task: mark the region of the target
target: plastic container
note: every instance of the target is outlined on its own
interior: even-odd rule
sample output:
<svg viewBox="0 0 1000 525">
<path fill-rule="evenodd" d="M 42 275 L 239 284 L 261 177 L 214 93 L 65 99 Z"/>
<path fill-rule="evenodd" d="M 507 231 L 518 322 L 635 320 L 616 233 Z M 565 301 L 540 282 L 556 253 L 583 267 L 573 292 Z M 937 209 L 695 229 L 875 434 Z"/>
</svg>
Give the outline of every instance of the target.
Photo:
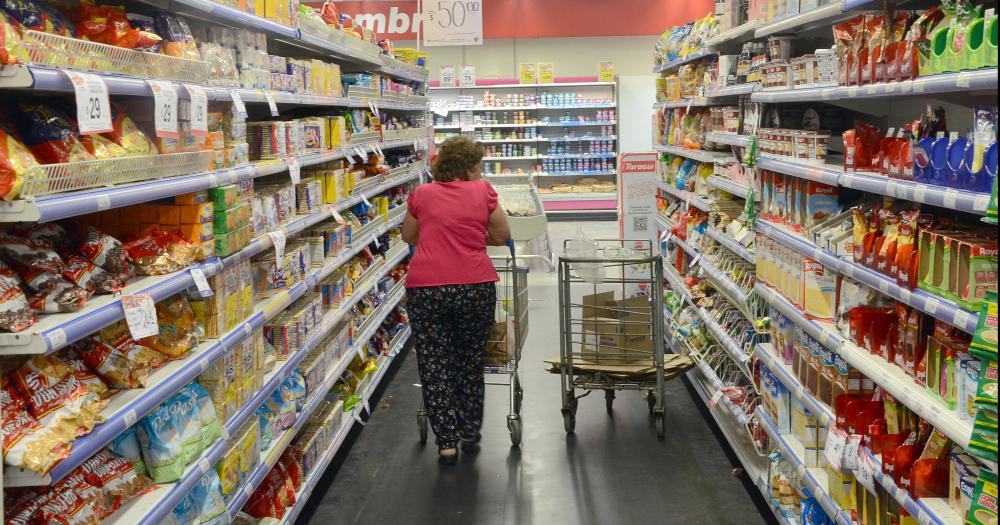
<svg viewBox="0 0 1000 525">
<path fill-rule="evenodd" d="M 932 183 L 933 175 L 933 168 L 930 161 L 933 145 L 936 140 L 932 137 L 926 137 L 918 142 L 919 151 L 916 152 L 914 160 L 914 171 L 913 180 L 922 183 Z"/>
<path fill-rule="evenodd" d="M 942 26 L 933 31 L 930 38 L 931 44 L 931 49 L 929 65 L 926 72 L 921 64 L 920 75 L 933 74 L 937 74 L 949 71 L 949 57 L 951 36 L 953 36 L 953 29 L 948 26 Z"/>
<path fill-rule="evenodd" d="M 966 149 L 970 142 L 965 138 L 959 137 L 949 143 L 947 157 L 947 177 L 946 175 L 944 186 L 959 189 L 965 188 L 969 178 L 969 170 L 965 162 Z"/>
<path fill-rule="evenodd" d="M 976 18 L 969 23 L 966 29 L 965 35 L 966 41 L 963 51 L 964 65 L 963 69 L 974 70 L 984 67 L 987 59 L 985 53 L 988 49 L 984 33 L 985 27 L 985 20 L 982 18 Z"/>
<path fill-rule="evenodd" d="M 927 182 L 934 185 L 942 186 L 946 186 L 947 174 L 947 166 L 949 141 L 948 137 L 938 137 L 933 140 L 930 151 L 930 171 Z"/>
</svg>

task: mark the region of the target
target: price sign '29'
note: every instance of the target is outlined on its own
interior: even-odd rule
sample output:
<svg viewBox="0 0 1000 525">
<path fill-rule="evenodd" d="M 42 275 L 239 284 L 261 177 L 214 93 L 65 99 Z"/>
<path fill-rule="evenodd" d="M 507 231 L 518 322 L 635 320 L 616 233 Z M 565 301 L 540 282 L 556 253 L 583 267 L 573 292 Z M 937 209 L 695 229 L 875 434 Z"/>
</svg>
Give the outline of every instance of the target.
<svg viewBox="0 0 1000 525">
<path fill-rule="evenodd" d="M 482 30 L 483 0 L 433 0 L 423 4 L 422 18 L 430 23 L 423 24 L 424 36 L 424 45 L 429 46 L 458 45 L 482 45 Z"/>
</svg>

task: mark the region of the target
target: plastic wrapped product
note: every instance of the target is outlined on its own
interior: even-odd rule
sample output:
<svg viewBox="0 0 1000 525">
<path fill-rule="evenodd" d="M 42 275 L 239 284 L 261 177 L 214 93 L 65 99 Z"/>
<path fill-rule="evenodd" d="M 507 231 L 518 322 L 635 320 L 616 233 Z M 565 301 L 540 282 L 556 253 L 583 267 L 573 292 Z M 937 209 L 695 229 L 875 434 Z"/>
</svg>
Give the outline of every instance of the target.
<svg viewBox="0 0 1000 525">
<path fill-rule="evenodd" d="M 128 271 L 126 264 L 127 252 L 120 241 L 92 227 L 88 227 L 82 236 L 83 240 L 79 248 L 80 254 L 113 276 L 117 285 L 124 286 Z"/>
<path fill-rule="evenodd" d="M 9 65 L 17 62 L 17 54 L 21 41 L 20 34 L 15 25 L 4 11 L 0 8 L 0 64 Z"/>
<path fill-rule="evenodd" d="M 124 154 L 130 156 L 140 156 L 157 155 L 158 151 L 155 144 L 137 124 L 118 106 L 112 106 L 112 132 L 100 135 L 122 148 Z"/>
<path fill-rule="evenodd" d="M 79 350 L 79 354 L 88 368 L 98 373 L 111 388 L 121 388 L 128 389 L 144 387 L 150 370 L 163 365 L 166 360 L 164 355 L 144 346 L 129 343 L 119 348 L 100 342 L 93 342 L 85 348 Z"/>
<path fill-rule="evenodd" d="M 199 343 L 204 328 L 198 325 L 193 311 L 187 299 L 181 294 L 177 294 L 157 303 L 156 307 L 159 332 L 156 336 L 152 336 L 141 339 L 139 343 L 172 358 L 179 358 Z"/>
<path fill-rule="evenodd" d="M 204 525 L 226 525 L 230 523 L 225 503 L 223 499 L 221 489 L 222 483 L 215 469 L 209 469 L 192 489 L 189 497 L 195 509 L 198 513 L 197 523 Z"/>
<path fill-rule="evenodd" d="M 179 480 L 189 462 L 202 452 L 202 444 L 198 412 L 199 408 L 198 400 L 183 389 L 145 416 L 137 425 L 138 436 L 146 466 L 155 483 L 166 483 Z"/>
<path fill-rule="evenodd" d="M 101 520 L 115 511 L 120 505 L 116 504 L 116 498 L 108 498 L 100 488 L 89 483 L 81 472 L 78 470 L 71 473 L 66 477 L 61 480 L 52 487 L 52 492 L 74 491 L 88 507 L 90 506 L 95 515 Z"/>
<path fill-rule="evenodd" d="M 166 12 L 158 12 L 154 17 L 154 21 L 158 35 L 162 38 L 161 49 L 163 54 L 171 56 L 195 60 L 201 59 L 191 31 L 185 20 L 181 17 Z"/>
<path fill-rule="evenodd" d="M 70 257 L 67 261 L 66 267 L 61 275 L 68 281 L 90 293 L 113 293 L 119 290 L 121 286 L 118 281 L 105 271 L 95 265 L 84 257 L 75 255 Z"/>
<path fill-rule="evenodd" d="M 25 30 L 45 31 L 45 19 L 40 5 L 32 0 L 5 0 L 0 3 L 0 8 L 10 16 L 12 20 Z"/>
<path fill-rule="evenodd" d="M 47 500 L 38 508 L 37 517 L 41 523 L 57 523 L 63 525 L 100 525 L 100 518 L 93 508 L 82 498 L 77 490 L 51 491 Z"/>
<path fill-rule="evenodd" d="M 190 493 L 182 499 L 168 516 L 161 523 L 161 525 L 184 525 L 195 524 L 199 522 L 199 512 L 195 505 Z"/>
<path fill-rule="evenodd" d="M 34 242 L 7 234 L 0 233 L 0 257 L 14 269 L 20 271 L 44 272 L 57 275 L 63 271 L 65 264 L 60 256 L 46 244 Z"/>
<path fill-rule="evenodd" d="M 185 387 L 189 395 L 197 400 L 199 408 L 198 411 L 198 419 L 200 427 L 200 433 L 203 444 L 203 448 L 207 448 L 218 439 L 221 433 L 220 423 L 217 417 L 213 403 L 206 390 L 199 383 L 192 383 Z"/>
<path fill-rule="evenodd" d="M 86 161 L 95 159 L 78 137 L 78 132 L 75 122 L 60 109 L 47 105 L 20 102 L 12 105 L 10 116 L 18 135 L 40 163 L 47 164 Z"/>
<path fill-rule="evenodd" d="M 181 270 L 191 264 L 199 254 L 200 247 L 182 238 L 175 233 L 153 230 L 150 235 L 126 244 L 125 248 L 137 272 L 143 275 L 161 275 Z"/>
<path fill-rule="evenodd" d="M 37 318 L 29 305 L 21 287 L 19 277 L 8 267 L 0 261 L 0 329 L 9 332 L 18 332 L 34 324 Z"/>
<path fill-rule="evenodd" d="M 0 197 L 6 200 L 12 200 L 19 195 L 25 176 L 29 170 L 39 165 L 30 150 L 26 147 L 13 136 L 0 128 Z M 0 14 L 0 31 L 4 30 L 3 25 L 2 14 Z"/>
<path fill-rule="evenodd" d="M 126 458 L 115 454 L 107 450 L 102 450 L 81 465 L 78 470 L 89 484 L 101 489 L 110 504 L 110 511 L 112 512 L 131 499 L 147 490 L 152 484 L 152 480 L 138 472 L 134 464 Z"/>
<path fill-rule="evenodd" d="M 70 442 L 63 437 L 46 431 L 40 422 L 35 419 L 25 408 L 14 412 L 6 412 L 3 424 L 3 446 L 4 464 L 41 473 L 46 473 L 59 461 L 66 457 L 70 451 Z"/>
<path fill-rule="evenodd" d="M 137 43 L 135 49 L 153 53 L 160 53 L 162 39 L 156 32 L 155 23 L 152 17 L 133 13 L 127 13 L 126 16 L 132 28 L 137 31 L 143 33 L 142 37 Z"/>
<path fill-rule="evenodd" d="M 131 462 L 136 475 L 147 476 L 147 471 L 143 459 L 135 427 L 130 427 L 121 434 L 114 438 L 108 446 L 108 450 L 115 455 L 120 456 Z"/>
</svg>

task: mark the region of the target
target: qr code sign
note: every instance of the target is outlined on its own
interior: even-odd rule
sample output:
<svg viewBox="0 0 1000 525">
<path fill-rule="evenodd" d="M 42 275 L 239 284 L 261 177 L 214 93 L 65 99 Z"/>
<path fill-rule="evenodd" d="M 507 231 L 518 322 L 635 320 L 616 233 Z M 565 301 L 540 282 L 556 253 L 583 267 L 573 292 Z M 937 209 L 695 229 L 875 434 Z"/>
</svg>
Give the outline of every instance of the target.
<svg viewBox="0 0 1000 525">
<path fill-rule="evenodd" d="M 649 227 L 648 221 L 648 217 L 644 216 L 637 216 L 633 218 L 633 231 L 638 232 L 644 232 L 648 231 Z"/>
</svg>

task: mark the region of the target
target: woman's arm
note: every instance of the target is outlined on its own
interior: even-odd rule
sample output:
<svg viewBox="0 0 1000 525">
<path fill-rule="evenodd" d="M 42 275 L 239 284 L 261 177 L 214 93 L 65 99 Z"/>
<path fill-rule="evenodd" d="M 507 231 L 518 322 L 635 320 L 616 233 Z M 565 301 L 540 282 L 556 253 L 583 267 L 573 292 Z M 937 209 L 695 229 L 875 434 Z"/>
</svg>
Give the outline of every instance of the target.
<svg viewBox="0 0 1000 525">
<path fill-rule="evenodd" d="M 497 206 L 489 216 L 487 227 L 487 244 L 493 246 L 505 246 L 510 236 L 510 228 L 503 207 Z"/>
<path fill-rule="evenodd" d="M 404 242 L 412 246 L 416 246 L 419 238 L 419 233 L 418 220 L 407 212 L 402 225 L 402 238 Z"/>
</svg>

